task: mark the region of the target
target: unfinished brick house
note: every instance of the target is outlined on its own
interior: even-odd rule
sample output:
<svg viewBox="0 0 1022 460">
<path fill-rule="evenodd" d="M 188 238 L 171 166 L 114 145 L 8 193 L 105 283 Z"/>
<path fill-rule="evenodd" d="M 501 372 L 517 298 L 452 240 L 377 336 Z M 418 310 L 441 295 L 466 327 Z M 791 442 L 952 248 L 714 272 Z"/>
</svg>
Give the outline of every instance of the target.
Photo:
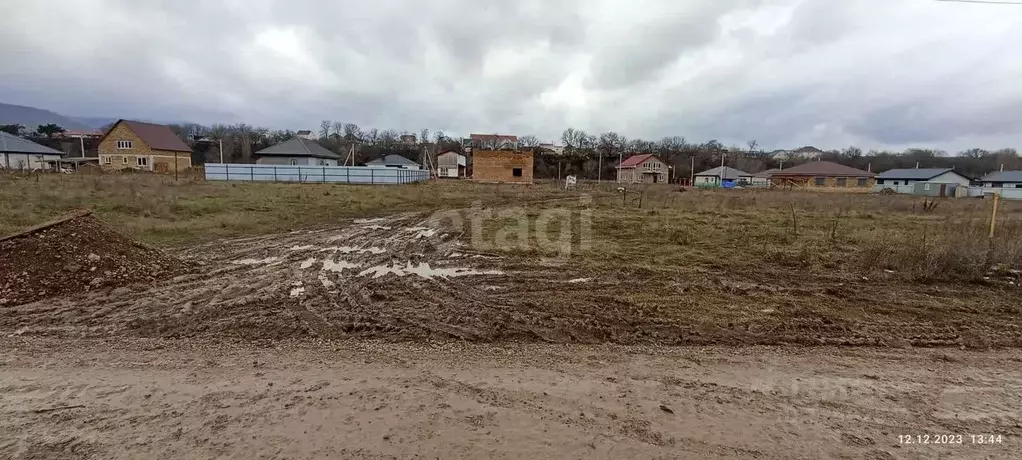
<svg viewBox="0 0 1022 460">
<path fill-rule="evenodd" d="M 472 153 L 472 180 L 487 182 L 500 182 L 533 184 L 534 156 L 533 151 L 477 150 Z"/>
<path fill-rule="evenodd" d="M 98 149 L 100 165 L 105 170 L 133 169 L 163 173 L 172 173 L 176 170 L 183 170 L 191 167 L 192 149 L 167 126 L 126 120 L 121 119 L 101 139 Z"/>
<path fill-rule="evenodd" d="M 832 188 L 869 189 L 874 185 L 874 173 L 827 161 L 813 161 L 794 167 L 774 172 L 770 175 L 770 182 L 775 186 Z"/>
</svg>

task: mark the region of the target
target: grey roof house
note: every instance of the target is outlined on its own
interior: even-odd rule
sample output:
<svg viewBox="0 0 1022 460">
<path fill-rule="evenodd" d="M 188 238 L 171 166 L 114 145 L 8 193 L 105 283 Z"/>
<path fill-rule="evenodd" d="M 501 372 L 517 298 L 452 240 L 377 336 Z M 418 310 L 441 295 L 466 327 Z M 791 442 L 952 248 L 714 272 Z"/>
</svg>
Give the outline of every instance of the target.
<svg viewBox="0 0 1022 460">
<path fill-rule="evenodd" d="M 312 166 L 337 166 L 341 157 L 312 140 L 303 138 L 295 138 L 288 141 L 277 144 L 256 152 L 252 155 L 256 158 L 256 164 Z"/>
<path fill-rule="evenodd" d="M 1022 171 L 996 171 L 979 179 L 978 181 L 983 187 L 996 188 L 1022 188 Z"/>
<path fill-rule="evenodd" d="M 725 166 L 721 166 L 695 174 L 695 185 L 718 184 L 722 179 L 724 182 L 733 181 L 741 181 L 752 182 L 753 174 Z"/>
<path fill-rule="evenodd" d="M 373 167 L 382 167 L 408 169 L 421 169 L 421 165 L 400 155 L 391 154 L 383 157 L 366 163 L 366 166 Z"/>
<path fill-rule="evenodd" d="M 62 157 L 64 153 L 5 132 L 0 132 L 0 169 L 20 169 L 25 170 L 44 169 L 49 167 L 48 162 L 54 162 Z"/>
<path fill-rule="evenodd" d="M 913 168 L 911 169 L 892 169 L 879 174 L 875 177 L 876 181 L 875 183 L 878 188 L 882 188 L 890 186 L 910 185 L 919 182 L 943 183 L 947 184 L 951 183 L 967 186 L 971 183 L 972 179 L 958 173 L 952 168 Z"/>
</svg>

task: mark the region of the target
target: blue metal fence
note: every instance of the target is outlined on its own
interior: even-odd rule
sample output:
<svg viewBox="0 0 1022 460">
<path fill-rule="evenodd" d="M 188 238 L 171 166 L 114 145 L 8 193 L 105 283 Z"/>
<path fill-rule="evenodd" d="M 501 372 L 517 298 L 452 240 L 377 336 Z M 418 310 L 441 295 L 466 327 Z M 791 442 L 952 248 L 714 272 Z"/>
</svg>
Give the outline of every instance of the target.
<svg viewBox="0 0 1022 460">
<path fill-rule="evenodd" d="M 206 180 L 288 182 L 319 183 L 380 184 L 404 184 L 429 180 L 429 172 L 425 170 L 416 170 L 396 168 L 387 168 L 360 166 L 306 166 L 239 164 L 208 164 L 204 166 Z"/>
</svg>

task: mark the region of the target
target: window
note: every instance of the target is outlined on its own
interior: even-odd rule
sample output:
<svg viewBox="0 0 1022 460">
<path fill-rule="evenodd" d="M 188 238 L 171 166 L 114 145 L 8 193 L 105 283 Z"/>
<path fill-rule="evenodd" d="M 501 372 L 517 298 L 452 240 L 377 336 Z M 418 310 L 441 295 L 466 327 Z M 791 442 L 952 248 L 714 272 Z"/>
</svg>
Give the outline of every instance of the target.
<svg viewBox="0 0 1022 460">
<path fill-rule="evenodd" d="M 109 156 L 104 156 L 104 164 L 108 164 L 107 165 L 111 164 L 111 157 Z"/>
<path fill-rule="evenodd" d="M 148 157 L 136 157 L 136 165 L 140 167 L 147 167 L 148 165 Z"/>
<path fill-rule="evenodd" d="M 128 158 L 125 156 L 126 157 L 122 157 L 122 164 L 128 164 Z"/>
<path fill-rule="evenodd" d="M 295 166 L 298 165 L 298 160 L 296 159 L 291 159 L 290 162 L 290 164 Z"/>
<path fill-rule="evenodd" d="M 899 181 L 894 181 L 893 184 L 894 186 L 898 186 L 899 185 Z"/>
<path fill-rule="evenodd" d="M 857 181 L 857 187 L 867 187 L 868 185 L 868 179 L 866 178 L 859 178 Z"/>
<path fill-rule="evenodd" d="M 876 182 L 877 185 L 882 185 L 884 184 L 884 180 L 882 179 L 877 179 Z M 860 183 L 863 180 L 865 179 L 860 179 Z"/>
<path fill-rule="evenodd" d="M 822 177 L 816 177 L 815 180 L 815 185 L 817 186 L 821 186 L 825 185 L 825 182 L 826 178 Z"/>
<path fill-rule="evenodd" d="M 1015 184 L 1015 188 L 1022 188 L 1022 184 Z"/>
<path fill-rule="evenodd" d="M 521 177 L 523 176 L 523 172 L 522 168 L 513 168 L 513 176 L 516 177 Z"/>
<path fill-rule="evenodd" d="M 847 186 L 847 178 L 841 177 L 836 179 L 836 185 L 839 187 L 843 187 Z"/>
<path fill-rule="evenodd" d="M 924 183 L 924 191 L 930 191 L 931 187 L 931 184 L 929 183 Z"/>
<path fill-rule="evenodd" d="M 120 149 L 132 149 L 133 147 L 132 141 L 128 140 L 118 140 L 117 143 L 117 148 Z"/>
<path fill-rule="evenodd" d="M 1003 184 L 1001 183 L 993 183 L 993 187 L 995 188 L 999 188 L 1003 187 Z"/>
</svg>

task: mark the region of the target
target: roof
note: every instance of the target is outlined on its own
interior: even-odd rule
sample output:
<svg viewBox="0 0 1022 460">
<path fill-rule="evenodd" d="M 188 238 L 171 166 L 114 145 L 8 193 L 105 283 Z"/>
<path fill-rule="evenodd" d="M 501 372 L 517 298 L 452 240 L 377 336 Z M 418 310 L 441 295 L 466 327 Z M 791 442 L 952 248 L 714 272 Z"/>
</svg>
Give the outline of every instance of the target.
<svg viewBox="0 0 1022 460">
<path fill-rule="evenodd" d="M 633 168 L 644 163 L 650 159 L 656 159 L 655 155 L 651 154 L 642 154 L 640 155 L 634 155 L 624 160 L 619 166 L 619 168 Z"/>
<path fill-rule="evenodd" d="M 781 171 L 781 169 L 775 168 L 771 169 L 770 169 L 754 174 L 753 177 L 756 178 L 768 178 L 775 173 Z"/>
<path fill-rule="evenodd" d="M 882 172 L 875 177 L 878 179 L 894 179 L 917 180 L 927 180 L 955 170 L 952 168 L 905 168 L 903 169 L 893 169 Z"/>
<path fill-rule="evenodd" d="M 695 174 L 695 176 L 709 176 L 720 177 L 724 179 L 737 179 L 740 177 L 745 177 L 752 176 L 752 174 L 726 166 L 718 167 Z"/>
<path fill-rule="evenodd" d="M 50 148 L 5 132 L 0 131 L 0 152 L 39 154 L 52 155 L 63 155 L 63 152 Z"/>
<path fill-rule="evenodd" d="M 193 150 L 173 132 L 168 126 L 121 119 L 116 122 L 107 133 L 102 136 L 104 140 L 113 130 L 113 128 L 122 123 L 126 126 L 133 132 L 152 149 L 156 150 L 190 152 Z"/>
<path fill-rule="evenodd" d="M 874 177 L 874 173 L 869 172 L 836 163 L 825 161 L 813 161 L 787 169 L 773 173 L 771 177 L 800 176 L 820 176 L 843 177 Z"/>
<path fill-rule="evenodd" d="M 268 147 L 254 153 L 257 156 L 277 156 L 300 157 L 309 157 L 340 160 L 342 158 L 337 154 L 320 145 L 316 141 L 304 138 L 293 138 L 293 139 Z"/>
<path fill-rule="evenodd" d="M 1022 171 L 996 171 L 981 178 L 980 181 L 985 182 L 1017 182 L 1022 183 Z"/>
<path fill-rule="evenodd" d="M 312 134 L 312 131 L 310 130 L 299 130 L 295 133 L 298 135 L 308 135 Z"/>
<path fill-rule="evenodd" d="M 470 139 L 474 141 L 479 141 L 481 142 L 488 141 L 517 142 L 518 140 L 517 136 L 513 135 L 485 134 L 471 134 Z"/>
<path fill-rule="evenodd" d="M 822 150 L 813 146 L 803 146 L 793 151 L 794 153 L 807 154 L 813 154 L 824 153 Z"/>
<path fill-rule="evenodd" d="M 389 154 L 379 159 L 373 160 L 367 163 L 367 165 L 394 165 L 399 166 L 408 165 L 421 166 L 415 162 L 400 155 L 393 154 Z"/>
</svg>

